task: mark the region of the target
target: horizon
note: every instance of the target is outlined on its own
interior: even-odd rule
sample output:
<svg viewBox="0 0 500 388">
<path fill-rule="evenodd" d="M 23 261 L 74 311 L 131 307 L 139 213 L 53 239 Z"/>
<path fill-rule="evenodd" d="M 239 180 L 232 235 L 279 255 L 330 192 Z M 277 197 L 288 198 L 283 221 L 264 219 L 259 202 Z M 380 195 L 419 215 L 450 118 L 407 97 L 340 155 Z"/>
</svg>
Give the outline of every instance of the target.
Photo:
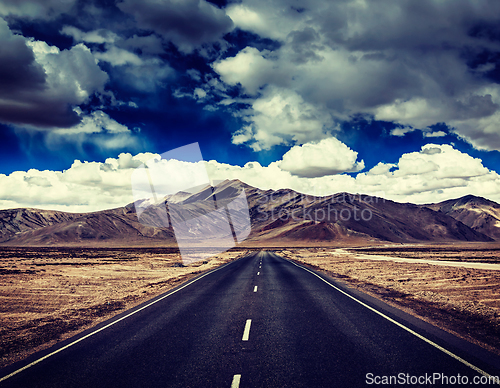
<svg viewBox="0 0 500 388">
<path fill-rule="evenodd" d="M 186 193 L 190 195 L 186 199 L 203 191 L 210 187 L 215 188 L 227 182 L 238 182 L 248 186 L 253 189 L 257 189 L 263 191 L 263 192 L 271 190 L 275 192 L 283 190 L 287 191 L 291 191 L 299 195 L 304 196 L 313 200 L 342 195 L 344 200 L 340 202 L 336 201 L 336 203 L 345 203 L 346 196 L 348 196 L 350 201 L 357 198 L 360 202 L 374 202 L 366 199 L 374 199 L 378 203 L 380 199 L 384 202 L 393 200 L 382 197 L 365 193 L 360 193 L 338 192 L 320 196 L 311 194 L 307 194 L 296 191 L 290 188 L 281 188 L 276 190 L 270 189 L 267 190 L 258 188 L 250 185 L 238 179 L 227 179 L 214 184 L 210 184 L 192 192 L 179 191 L 175 193 L 165 195 L 165 196 L 155 202 L 157 204 L 165 201 L 165 198 L 176 195 L 180 193 Z M 76 214 L 82 213 L 82 214 L 103 212 L 116 209 L 123 208 L 134 205 L 134 210 L 137 202 L 146 201 L 150 200 L 152 198 L 141 198 L 119 207 L 105 208 L 86 212 L 76 211 L 71 211 L 46 208 L 24 207 L 0 209 L 0 212 L 5 211 L 19 210 L 50 211 L 55 211 Z M 472 197 L 490 201 L 489 199 L 476 195 L 468 194 L 463 196 L 433 203 L 415 204 L 417 205 L 432 205 L 448 201 L 458 201 L 467 197 Z M 414 204 L 410 202 L 406 202 L 392 201 L 401 204 Z"/>
<path fill-rule="evenodd" d="M 433 0 L 415 6 L 391 0 L 374 3 L 316 0 L 296 5 L 294 1 L 266 2 L 261 0 L 160 2 L 131 0 L 82 2 L 27 0 L 19 4 L 0 3 L 0 39 L 2 46 L 0 73 L 0 209 L 29 208 L 75 212 L 101 211 L 133 203 L 131 173 L 142 163 L 161 154 L 198 142 L 210 180 L 238 179 L 261 190 L 287 188 L 307 195 L 324 196 L 342 192 L 372 195 L 402 203 L 436 203 L 473 194 L 500 203 L 500 37 L 494 27 L 500 22 L 500 3 L 486 0 L 478 7 L 474 1 L 444 2 Z M 165 160 L 170 179 L 189 174 L 196 168 L 187 154 L 178 164 L 175 159 Z"/>
</svg>

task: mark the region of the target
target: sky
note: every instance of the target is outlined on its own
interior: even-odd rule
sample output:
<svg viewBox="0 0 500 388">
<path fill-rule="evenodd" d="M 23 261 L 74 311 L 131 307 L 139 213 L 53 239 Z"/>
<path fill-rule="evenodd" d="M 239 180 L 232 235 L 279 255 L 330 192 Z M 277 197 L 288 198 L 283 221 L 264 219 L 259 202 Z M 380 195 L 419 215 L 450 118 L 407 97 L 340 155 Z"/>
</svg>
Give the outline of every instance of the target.
<svg viewBox="0 0 500 388">
<path fill-rule="evenodd" d="M 496 0 L 244 0 L 240 1 L 170 0 L 0 0 L 0 209 L 26 207 L 72 211 L 96 211 L 132 203 L 131 175 L 136 168 L 162 153 L 198 142 L 211 180 L 238 179 L 261 189 L 287 188 L 313 195 L 326 195 L 344 191 L 374 195 L 401 202 L 428 203 L 474 194 L 500 202 L 500 3 Z M 175 180 L 197 169 L 194 163 L 165 160 L 166 179 Z"/>
</svg>

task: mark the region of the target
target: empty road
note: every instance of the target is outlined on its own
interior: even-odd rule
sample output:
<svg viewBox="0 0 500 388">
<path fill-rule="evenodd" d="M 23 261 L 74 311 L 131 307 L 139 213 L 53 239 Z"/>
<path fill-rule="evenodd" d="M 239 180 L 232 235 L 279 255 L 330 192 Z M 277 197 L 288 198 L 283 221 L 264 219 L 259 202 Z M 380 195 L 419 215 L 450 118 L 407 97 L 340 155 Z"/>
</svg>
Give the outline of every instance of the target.
<svg viewBox="0 0 500 388">
<path fill-rule="evenodd" d="M 205 388 L 242 387 L 344 387 L 383 386 L 384 379 L 398 379 L 396 386 L 495 386 L 474 384 L 486 380 L 485 374 L 500 375 L 498 357 L 447 334 L 367 296 L 350 290 L 325 277 L 303 268 L 271 252 L 256 252 L 202 276 L 133 310 L 126 312 L 94 329 L 16 365 L 1 370 L 0 387 L 135 387 L 201 387 Z"/>
</svg>

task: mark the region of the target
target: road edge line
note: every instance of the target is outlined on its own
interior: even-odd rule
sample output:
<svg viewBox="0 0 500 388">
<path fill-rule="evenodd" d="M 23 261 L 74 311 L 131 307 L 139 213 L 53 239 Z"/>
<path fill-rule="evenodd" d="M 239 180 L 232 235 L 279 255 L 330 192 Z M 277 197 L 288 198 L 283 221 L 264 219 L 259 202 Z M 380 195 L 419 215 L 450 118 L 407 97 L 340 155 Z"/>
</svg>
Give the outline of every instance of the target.
<svg viewBox="0 0 500 388">
<path fill-rule="evenodd" d="M 284 260 L 288 261 L 294 265 L 314 275 L 334 289 L 355 301 L 364 307 L 372 311 L 394 324 L 405 330 L 411 334 L 431 345 L 446 354 L 472 369 L 482 375 L 489 378 L 494 376 L 492 376 L 478 367 L 470 363 L 464 359 L 448 350 L 429 339 L 409 328 L 403 324 L 397 321 L 374 308 L 363 302 L 329 282 L 314 272 L 309 269 L 302 266 L 290 260 L 283 258 Z M 496 381 L 497 384 L 500 385 L 500 381 Z"/>
<path fill-rule="evenodd" d="M 141 311 L 174 294 L 201 279 L 243 258 L 247 256 L 245 256 L 225 264 L 222 266 L 214 269 L 192 280 L 176 289 L 167 292 L 167 294 L 153 301 L 110 323 L 56 350 L 16 370 L 5 376 L 0 378 L 0 382 L 4 381 L 25 370 L 74 345 L 92 336 Z"/>
</svg>

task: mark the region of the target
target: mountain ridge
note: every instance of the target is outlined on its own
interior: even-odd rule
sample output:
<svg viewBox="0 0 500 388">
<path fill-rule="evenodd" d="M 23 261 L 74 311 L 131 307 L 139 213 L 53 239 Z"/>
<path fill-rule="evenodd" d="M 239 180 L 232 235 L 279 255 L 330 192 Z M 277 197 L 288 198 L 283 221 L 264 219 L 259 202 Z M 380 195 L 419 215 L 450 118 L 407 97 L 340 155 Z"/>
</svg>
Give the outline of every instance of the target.
<svg viewBox="0 0 500 388">
<path fill-rule="evenodd" d="M 88 213 L 75 213 L 27 208 L 0 210 L 0 244 L 17 246 L 74 245 L 90 246 L 95 245 L 176 245 L 176 236 L 172 224 L 185 225 L 182 231 L 184 237 L 201 238 L 205 235 L 223 236 L 228 231 L 226 212 L 216 210 L 231 206 L 241 193 L 245 192 L 251 224 L 251 231 L 244 243 L 280 242 L 284 244 L 311 243 L 326 243 L 355 240 L 399 242 L 438 241 L 487 241 L 500 240 L 500 229 L 495 223 L 500 224 L 500 204 L 471 195 L 434 204 L 420 205 L 390 201 L 383 198 L 342 192 L 322 197 L 313 197 L 290 189 L 270 190 L 261 190 L 238 180 L 225 180 L 214 186 L 207 186 L 194 193 L 182 192 L 170 195 L 154 204 L 146 200 L 135 202 L 143 205 L 145 210 L 138 216 L 134 203 L 118 208 Z M 232 211 L 231 218 L 236 226 L 244 223 L 246 218 L 244 206 Z M 192 227 L 203 217 L 205 224 Z"/>
<path fill-rule="evenodd" d="M 500 204 L 479 196 L 467 195 L 462 197 L 448 200 L 433 204 L 422 205 L 434 210 L 441 212 L 458 220 L 475 230 L 487 235 L 496 240 L 500 240 Z"/>
</svg>

